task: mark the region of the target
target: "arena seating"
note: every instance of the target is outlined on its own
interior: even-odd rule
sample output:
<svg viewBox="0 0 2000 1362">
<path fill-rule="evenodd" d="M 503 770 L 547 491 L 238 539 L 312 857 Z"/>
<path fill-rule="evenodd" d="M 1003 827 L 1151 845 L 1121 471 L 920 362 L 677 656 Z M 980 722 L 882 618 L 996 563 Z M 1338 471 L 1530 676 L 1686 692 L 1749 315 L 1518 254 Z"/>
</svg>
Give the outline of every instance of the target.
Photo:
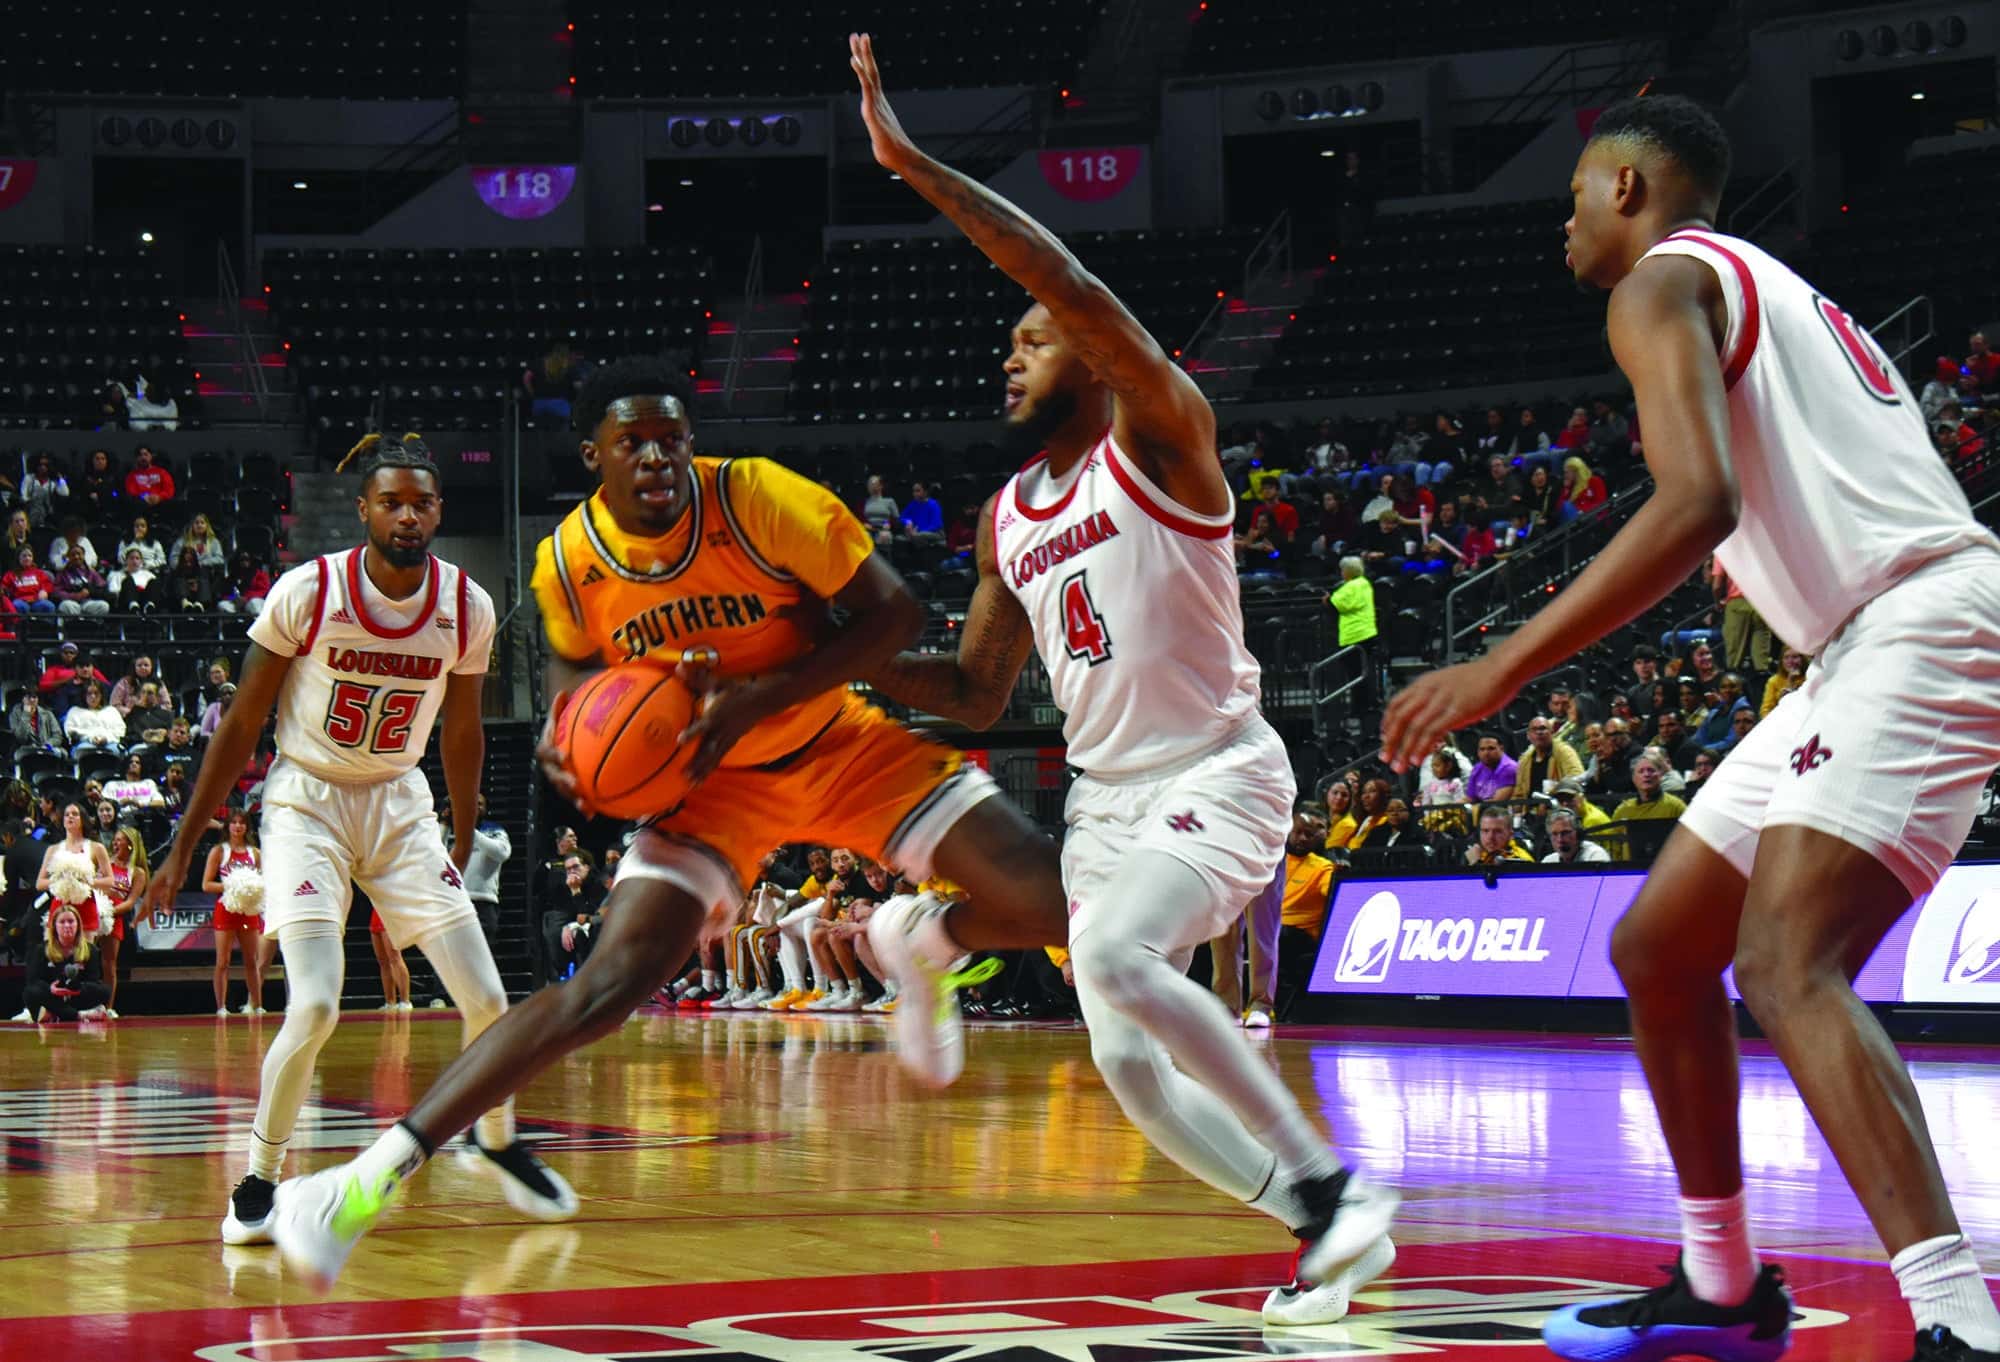
<svg viewBox="0 0 2000 1362">
<path fill-rule="evenodd" d="M 377 99 L 433 99 L 458 95 L 467 12 L 464 3 L 398 3 L 394 0 L 330 0 L 312 5 L 309 17 L 280 15 L 250 0 L 201 0 L 169 6 L 148 0 L 117 0 L 89 6 L 15 4 L 0 12 L 0 89 L 20 93 Z"/>
<path fill-rule="evenodd" d="M 153 397 L 176 396 L 184 425 L 193 419 L 189 396 L 193 383 L 176 306 L 160 271 L 142 255 L 84 247 L 0 246 L 0 427 L 94 424 L 100 401 L 111 381 L 131 384 L 143 374 Z"/>
<path fill-rule="evenodd" d="M 814 422 L 961 418 L 992 413 L 999 408 L 1009 332 L 1027 306 L 1026 294 L 965 242 L 955 237 L 841 243 L 814 275 L 789 406 L 798 420 Z M 1252 228 L 1078 234 L 1066 244 L 1115 291 L 1169 352 L 1183 343 L 1222 292 L 1241 287 L 1243 260 L 1258 235 Z"/>
<path fill-rule="evenodd" d="M 1565 200 L 1434 211 L 1380 218 L 1363 241 L 1343 248 L 1326 268 L 1315 297 L 1300 307 L 1273 357 L 1257 374 L 1255 397 L 1302 399 L 1546 380 L 1608 369 L 1611 361 L 1602 344 L 1603 302 L 1577 293 L 1563 272 L 1560 228 L 1569 211 Z"/>
<path fill-rule="evenodd" d="M 893 89 L 1022 85 L 1055 86 L 1073 79 L 1103 8 L 1102 0 L 1004 0 L 977 6 L 942 6 L 914 0 L 892 0 L 861 11 L 820 0 L 743 5 L 722 0 L 697 0 L 665 7 L 622 0 L 573 0 L 568 9 L 576 30 L 576 71 L 580 95 L 615 98 L 825 94 L 852 90 L 845 39 L 856 27 L 872 30 Z"/>
<path fill-rule="evenodd" d="M 693 351 L 704 332 L 709 267 L 696 247 L 650 246 L 605 249 L 425 250 L 276 250 L 265 256 L 265 273 L 272 308 L 307 400 L 310 416 L 321 430 L 361 424 L 378 392 L 387 399 L 385 422 L 416 428 L 466 427 L 499 420 L 495 402 L 550 345 L 563 340 L 593 359 L 632 352 Z"/>
</svg>

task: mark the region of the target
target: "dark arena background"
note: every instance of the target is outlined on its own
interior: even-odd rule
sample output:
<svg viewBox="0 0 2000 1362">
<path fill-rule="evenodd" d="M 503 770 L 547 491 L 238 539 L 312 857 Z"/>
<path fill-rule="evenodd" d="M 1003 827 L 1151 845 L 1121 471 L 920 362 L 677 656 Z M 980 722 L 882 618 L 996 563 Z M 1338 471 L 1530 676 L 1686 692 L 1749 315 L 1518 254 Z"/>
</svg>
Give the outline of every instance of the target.
<svg viewBox="0 0 2000 1362">
<path fill-rule="evenodd" d="M 1797 682 L 1785 642 L 1706 569 L 1406 776 L 1376 760 L 1383 704 L 1422 672 L 1493 648 L 1578 575 L 1653 493 L 1631 393 L 1606 344 L 1604 303 L 1563 268 L 1570 172 L 1600 111 L 1638 92 L 1692 96 L 1723 120 L 1735 154 L 1717 228 L 1777 255 L 1874 334 L 1981 522 L 2000 526 L 2000 171 L 2000 13 L 1988 0 L 1847 6 L 1824 0 L 870 0 L 109 1 L 0 11 L 0 488 L 8 514 L 0 656 L 7 724 L 0 1065 L 0 1357 L 335 1362 L 387 1359 L 1069 1359 L 1544 1355 L 1539 1325 L 1558 1306 L 1652 1286 L 1676 1249 L 1675 1188 L 1607 946 L 1672 823 L 1632 791 L 1627 763 L 1656 744 L 1677 801 Z M 1189 969 L 1250 1019 L 1250 1040 L 1344 1153 L 1404 1194 L 1396 1263 L 1337 1325 L 1279 1329 L 1258 1315 L 1294 1244 L 1275 1222 L 1205 1187 L 1146 1144 L 1105 1089 L 1057 958 L 1016 952 L 966 994 L 966 1076 L 934 1094 L 901 1073 L 867 972 L 843 1005 L 765 974 L 705 980 L 695 959 L 610 1038 L 552 1067 L 520 1094 L 522 1131 L 583 1197 L 577 1219 L 537 1225 L 450 1157 L 412 1183 L 329 1296 L 293 1276 L 273 1248 L 217 1242 L 287 993 L 280 959 L 250 999 L 238 960 L 218 985 L 202 854 L 173 904 L 126 924 L 110 1012 L 31 1018 L 23 994 L 44 939 L 37 869 L 71 799 L 107 846 L 121 826 L 158 861 L 176 831 L 206 735 L 230 702 L 255 609 L 282 571 L 357 543 L 354 476 L 334 466 L 364 432 L 420 433 L 443 473 L 440 553 L 489 590 L 500 616 L 485 701 L 489 936 L 510 997 L 564 985 L 632 828 L 576 816 L 537 771 L 548 647 L 529 582 L 537 544 L 593 490 L 569 413 L 588 372 L 625 355 L 662 357 L 692 385 L 697 455 L 778 459 L 851 505 L 924 605 L 923 649 L 955 651 L 972 591 L 978 510 L 1027 456 L 1002 430 L 1003 366 L 1027 296 L 872 157 L 848 63 L 848 33 L 872 32 L 895 109 L 920 147 L 1020 204 L 1114 291 L 1212 402 L 1231 490 L 1244 629 L 1303 798 L 1333 810 L 1293 843 L 1274 983 L 1203 947 Z M 1966 1233 L 1991 1256 L 2000 1227 L 2000 816 L 1990 784 L 1961 857 L 1862 967 L 1855 987 L 1904 1048 Z M 1787 1075 L 1742 1009 L 1744 1157 L 1756 1243 L 1789 1274 L 1800 1359 L 1903 1357 L 1910 1325 L 1878 1242 Z M 456 1016 L 419 951 L 400 1008 L 355 898 L 343 1006 L 293 1142 L 293 1173 L 346 1159 L 406 1109 L 460 1048 Z M 974 760 L 1054 836 L 1072 778 L 1046 670 L 1032 657 L 999 722 L 979 733 L 872 698 Z M 1356 557 L 1376 632 L 1342 647 L 1341 559 Z M 1564 807 L 1606 856 L 1545 863 Z M 268 734 L 228 798 L 255 814 L 274 748 Z M 1479 782 L 1510 821 L 1480 864 Z M 798 846 L 770 871 L 787 893 L 808 873 Z M 1495 786 L 1482 737 L 1520 774 Z"/>
</svg>

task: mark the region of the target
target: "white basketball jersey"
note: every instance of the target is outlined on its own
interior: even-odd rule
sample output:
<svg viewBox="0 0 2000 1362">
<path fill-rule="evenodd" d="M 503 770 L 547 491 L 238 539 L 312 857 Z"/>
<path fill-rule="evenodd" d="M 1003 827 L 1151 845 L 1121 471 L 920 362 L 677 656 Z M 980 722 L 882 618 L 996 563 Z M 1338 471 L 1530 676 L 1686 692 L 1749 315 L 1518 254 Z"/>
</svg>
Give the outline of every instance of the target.
<svg viewBox="0 0 2000 1362">
<path fill-rule="evenodd" d="M 272 588 L 249 636 L 267 651 L 295 658 L 277 700 L 276 742 L 280 756 L 322 780 L 342 784 L 371 784 L 393 779 L 415 766 L 424 752 L 451 673 L 484 674 L 496 624 L 492 599 L 459 568 L 432 556 L 424 587 L 407 601 L 390 601 L 366 579 L 359 548 L 325 556 L 287 571 Z"/>
<path fill-rule="evenodd" d="M 1918 404 L 1895 368 L 1867 331 L 1780 261 L 1743 240 L 1704 230 L 1682 230 L 1657 243 L 1646 256 L 1677 254 L 1702 260 L 1716 272 L 1728 304 L 1728 326 L 1721 353 L 1730 411 L 1730 455 L 1742 499 L 1737 527 L 1716 551 L 1722 565 L 1781 639 L 1808 653 L 1816 653 L 1851 615 L 1913 568 L 1966 546 L 2000 543 L 1974 519 L 1964 493 L 1929 440 Z"/>
<path fill-rule="evenodd" d="M 1129 777 L 1177 764 L 1218 746 L 1258 708 L 1260 671 L 1245 645 L 1237 575 L 1232 552 L 1233 517 L 1199 515 L 1175 504 L 1121 453 L 1108 433 L 1060 483 L 1048 475 L 1045 455 L 1015 475 L 995 500 L 993 533 L 1000 575 L 1032 621 L 1038 651 L 1050 677 L 1055 701 L 1064 713 L 1068 763 L 1094 776 Z"/>
</svg>

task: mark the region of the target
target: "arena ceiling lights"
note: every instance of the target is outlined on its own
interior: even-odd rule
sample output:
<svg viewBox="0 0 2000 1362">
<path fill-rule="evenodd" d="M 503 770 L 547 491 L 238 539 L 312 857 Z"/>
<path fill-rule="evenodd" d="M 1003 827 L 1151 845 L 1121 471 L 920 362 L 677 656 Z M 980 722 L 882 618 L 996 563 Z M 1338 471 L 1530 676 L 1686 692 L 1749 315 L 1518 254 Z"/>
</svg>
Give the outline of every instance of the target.
<svg viewBox="0 0 2000 1362">
<path fill-rule="evenodd" d="M 1888 23 L 1879 23 L 1865 30 L 1844 27 L 1835 34 L 1835 52 L 1840 60 L 1850 62 L 1871 55 L 1877 58 L 1916 57 L 1959 48 L 1967 42 L 1969 31 L 1966 22 L 1960 15 L 1950 14 L 1932 21 L 1921 18 L 1912 19 L 1898 27 Z"/>
<path fill-rule="evenodd" d="M 781 149 L 796 146 L 803 135 L 803 126 L 796 116 L 789 114 L 770 114 L 733 117 L 676 117 L 668 125 L 669 139 L 677 149 L 690 150 L 702 144 L 716 150 L 722 150 L 738 144 L 753 151 L 771 142 Z"/>
<path fill-rule="evenodd" d="M 1255 97 L 1254 110 L 1263 121 L 1274 123 L 1288 115 L 1296 123 L 1363 117 L 1380 109 L 1386 98 L 1386 89 L 1378 82 L 1368 79 L 1351 88 L 1345 84 L 1333 83 L 1319 89 L 1302 86 L 1294 89 L 1287 95 L 1276 90 L 1265 90 Z"/>
<path fill-rule="evenodd" d="M 131 148 L 148 152 L 163 151 L 187 153 L 225 153 L 233 150 L 238 140 L 238 127 L 233 119 L 218 117 L 201 120 L 184 114 L 169 120 L 153 114 L 136 115 L 109 114 L 97 119 L 96 130 L 98 143 L 105 148 L 120 150 Z"/>
</svg>

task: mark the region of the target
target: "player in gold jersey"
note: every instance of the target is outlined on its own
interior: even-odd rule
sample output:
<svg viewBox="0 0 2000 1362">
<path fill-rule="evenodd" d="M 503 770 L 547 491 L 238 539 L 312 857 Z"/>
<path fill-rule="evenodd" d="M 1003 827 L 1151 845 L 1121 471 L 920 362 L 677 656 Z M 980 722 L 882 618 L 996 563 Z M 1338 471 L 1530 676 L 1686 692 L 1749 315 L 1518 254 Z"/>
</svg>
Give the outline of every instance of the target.
<svg viewBox="0 0 2000 1362">
<path fill-rule="evenodd" d="M 965 950 L 1031 948 L 1066 940 L 1066 903 L 1055 846 L 953 750 L 923 739 L 850 695 L 845 683 L 877 671 L 918 638 L 924 610 L 854 516 L 825 490 L 768 460 L 695 458 L 687 386 L 673 370 L 652 360 L 622 360 L 588 378 L 574 408 L 582 459 L 601 485 L 539 548 L 533 583 L 551 650 L 548 691 L 559 698 L 595 670 L 643 656 L 706 658 L 681 673 L 712 696 L 688 733 L 699 740 L 691 770 L 700 780 L 683 802 L 647 824 L 620 865 L 595 950 L 570 980 L 539 992 L 501 1018 L 450 1066 L 407 1116 L 353 1162 L 284 1185 L 273 1229 L 288 1261 L 327 1283 L 394 1192 L 440 1145 L 567 1053 L 617 1029 L 692 952 L 706 920 L 741 903 L 762 854 L 785 841 L 841 842 L 918 880 L 941 876 L 969 890 L 966 902 L 928 901 L 923 926 Z M 911 998 L 895 1015 L 905 1061 L 917 1047 L 944 1082 L 962 1065 L 962 1043 L 948 977 L 923 1009 Z M 564 753 L 545 741 L 539 752 L 548 779 L 574 798 Z M 838 631 L 823 629 L 827 601 L 847 613 Z"/>
</svg>

